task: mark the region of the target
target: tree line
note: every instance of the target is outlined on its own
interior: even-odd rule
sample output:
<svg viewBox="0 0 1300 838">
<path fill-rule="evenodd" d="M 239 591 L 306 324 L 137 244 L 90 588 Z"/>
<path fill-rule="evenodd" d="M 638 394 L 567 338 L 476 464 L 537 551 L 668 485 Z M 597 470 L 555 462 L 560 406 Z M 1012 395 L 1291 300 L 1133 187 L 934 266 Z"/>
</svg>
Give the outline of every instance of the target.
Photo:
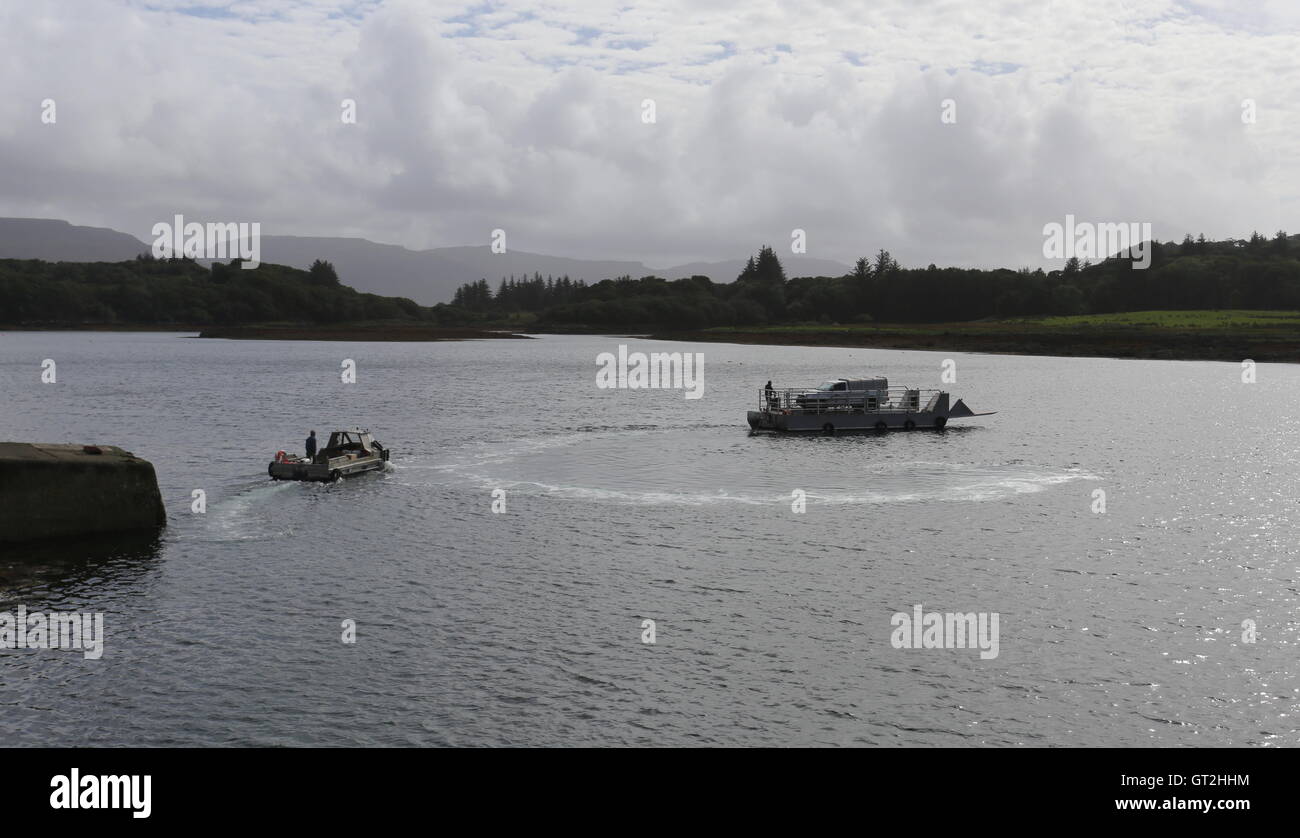
<svg viewBox="0 0 1300 838">
<path fill-rule="evenodd" d="M 157 259 L 147 254 L 125 262 L 55 263 L 38 260 L 0 260 L 0 322 L 12 325 L 243 325 L 276 322 L 322 324 L 373 321 L 437 321 L 437 313 L 410 300 L 363 293 L 341 283 L 332 264 L 318 259 L 307 271 L 266 263 L 245 271 L 239 261 L 213 264 L 210 269 L 188 258 Z"/>
<path fill-rule="evenodd" d="M 557 279 L 549 275 L 544 280 L 539 272 L 530 277 L 516 278 L 512 275 L 502 279 L 494 295 L 486 279 L 460 286 L 453 296 L 452 307 L 474 312 L 491 312 L 502 314 L 524 311 L 534 311 L 571 302 L 587 287 L 583 280 L 572 280 L 566 275 Z"/>
<path fill-rule="evenodd" d="M 494 295 L 485 281 L 464 286 L 442 316 L 453 320 L 483 322 L 531 311 L 540 326 L 553 328 L 664 327 L 685 330 L 718 326 L 751 326 L 773 324 L 893 322 L 951 322 L 1027 316 L 1097 314 L 1158 309 L 1300 309 L 1300 244 L 1281 231 L 1271 238 L 1255 233 L 1247 240 L 1210 241 L 1189 235 L 1180 242 L 1149 242 L 1151 262 L 1146 269 L 1136 269 L 1126 253 L 1093 264 L 1070 258 L 1060 270 L 1024 269 L 904 268 L 883 248 L 873 258 L 860 257 L 852 271 L 842 276 L 788 278 L 775 251 L 764 245 L 731 283 L 716 283 L 704 276 L 676 279 L 622 276 L 589 285 L 534 278 L 525 282 L 531 293 L 519 293 L 520 284 L 505 281 Z"/>
<path fill-rule="evenodd" d="M 731 283 L 716 283 L 706 275 L 675 279 L 622 276 L 594 283 L 539 275 L 503 278 L 494 291 L 485 278 L 459 287 L 451 304 L 423 307 L 410 299 L 363 293 L 342 284 L 332 264 L 318 260 L 307 271 L 267 263 L 246 271 L 237 260 L 207 267 L 187 258 L 156 259 L 147 254 L 125 262 L 74 263 L 0 259 L 0 323 L 11 325 L 242 325 L 268 323 L 330 324 L 393 321 L 453 326 L 529 322 L 540 330 L 656 328 L 687 330 L 719 326 L 816 323 L 947 322 L 1026 316 L 1095 314 L 1156 309 L 1300 309 L 1300 243 L 1280 231 L 1271 238 L 1255 233 L 1247 240 L 1212 241 L 1188 235 L 1179 243 L 1150 242 L 1150 267 L 1138 270 L 1129 258 L 1112 257 L 1091 265 L 1072 258 L 1060 270 L 936 268 L 903 268 L 886 250 L 861 258 L 845 276 L 788 278 L 775 250 L 764 245 Z"/>
</svg>

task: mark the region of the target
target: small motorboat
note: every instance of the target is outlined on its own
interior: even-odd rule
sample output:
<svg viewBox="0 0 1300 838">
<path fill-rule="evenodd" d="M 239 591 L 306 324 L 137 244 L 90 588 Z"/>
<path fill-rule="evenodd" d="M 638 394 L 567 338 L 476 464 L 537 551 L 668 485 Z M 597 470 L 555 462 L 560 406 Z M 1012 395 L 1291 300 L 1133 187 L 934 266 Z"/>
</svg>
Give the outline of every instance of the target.
<svg viewBox="0 0 1300 838">
<path fill-rule="evenodd" d="M 373 438 L 369 430 L 355 429 L 331 432 L 327 445 L 310 458 L 282 451 L 277 452 L 273 460 L 268 466 L 268 475 L 275 480 L 289 480 L 329 482 L 384 468 L 390 457 L 389 450 Z"/>
</svg>

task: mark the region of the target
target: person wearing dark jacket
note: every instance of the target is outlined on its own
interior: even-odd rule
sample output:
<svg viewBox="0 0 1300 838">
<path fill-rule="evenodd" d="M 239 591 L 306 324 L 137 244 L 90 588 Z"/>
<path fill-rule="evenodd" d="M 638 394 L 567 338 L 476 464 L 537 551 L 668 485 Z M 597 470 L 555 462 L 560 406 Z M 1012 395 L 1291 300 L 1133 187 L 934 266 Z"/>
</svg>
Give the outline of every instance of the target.
<svg viewBox="0 0 1300 838">
<path fill-rule="evenodd" d="M 314 461 L 317 450 L 317 444 L 316 433 L 313 429 L 306 440 L 305 445 L 306 455 L 308 459 Z"/>
</svg>

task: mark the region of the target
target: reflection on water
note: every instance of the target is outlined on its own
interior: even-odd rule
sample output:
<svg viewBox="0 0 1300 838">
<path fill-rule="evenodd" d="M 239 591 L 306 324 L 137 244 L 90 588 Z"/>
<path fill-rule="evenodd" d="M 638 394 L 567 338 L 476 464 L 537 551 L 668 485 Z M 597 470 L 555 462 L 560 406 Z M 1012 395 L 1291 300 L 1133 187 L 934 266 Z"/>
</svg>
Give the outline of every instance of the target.
<svg viewBox="0 0 1300 838">
<path fill-rule="evenodd" d="M 104 590 L 134 588 L 144 584 L 148 575 L 157 572 L 157 563 L 163 551 L 162 534 L 146 531 L 12 544 L 0 544 L 0 609 L 19 601 L 30 606 L 37 602 L 57 603 L 100 596 Z"/>
</svg>

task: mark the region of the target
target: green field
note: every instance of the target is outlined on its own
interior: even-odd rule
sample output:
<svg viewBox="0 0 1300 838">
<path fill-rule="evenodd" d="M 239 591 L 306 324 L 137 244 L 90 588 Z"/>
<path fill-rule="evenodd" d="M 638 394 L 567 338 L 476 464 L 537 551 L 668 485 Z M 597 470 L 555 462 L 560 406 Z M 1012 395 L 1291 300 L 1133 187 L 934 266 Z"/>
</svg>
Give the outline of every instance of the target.
<svg viewBox="0 0 1300 838">
<path fill-rule="evenodd" d="M 1164 310 L 1091 315 L 1027 318 L 995 322 L 1024 324 L 1049 328 L 1104 328 L 1131 327 L 1161 329 L 1222 330 L 1250 329 L 1300 328 L 1300 312 L 1289 311 L 1237 310 L 1190 311 Z"/>
<path fill-rule="evenodd" d="M 932 334 L 938 332 L 959 332 L 982 333 L 1004 331 L 1009 327 L 1049 331 L 1087 329 L 1228 331 L 1245 329 L 1300 330 L 1300 311 L 1233 310 L 1158 310 L 1106 314 L 995 319 L 950 323 L 877 323 L 831 324 L 807 323 L 782 325 L 721 327 L 706 330 L 712 332 L 842 334 L 901 333 Z"/>
<path fill-rule="evenodd" d="M 765 344 L 840 346 L 1016 354 L 1196 360 L 1300 362 L 1300 312 L 1252 310 L 1168 310 L 1065 317 L 1045 317 L 930 324 L 808 324 L 718 328 L 689 332 L 656 332 L 655 338 Z"/>
</svg>

